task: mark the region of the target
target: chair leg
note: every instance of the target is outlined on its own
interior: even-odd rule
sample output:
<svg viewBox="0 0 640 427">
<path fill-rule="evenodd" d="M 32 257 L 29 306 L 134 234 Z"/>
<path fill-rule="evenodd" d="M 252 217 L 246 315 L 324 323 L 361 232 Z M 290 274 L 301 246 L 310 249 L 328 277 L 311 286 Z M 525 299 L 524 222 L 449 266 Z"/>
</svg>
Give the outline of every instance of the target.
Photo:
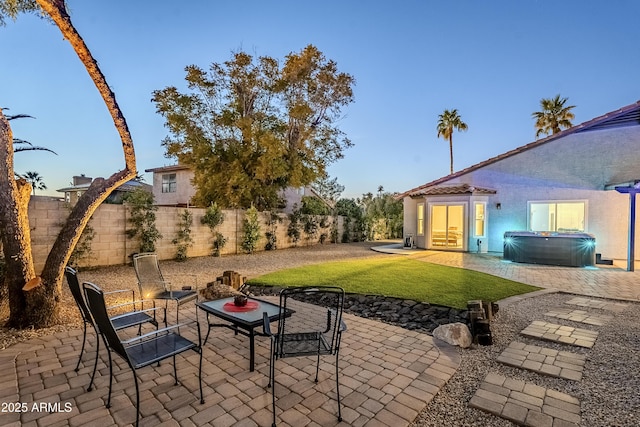
<svg viewBox="0 0 640 427">
<path fill-rule="evenodd" d="M 336 364 L 335 362 L 336 368 L 335 374 L 336 376 L 336 389 L 337 393 L 338 411 L 338 421 L 340 422 L 342 421 L 341 410 L 340 389 L 339 391 L 338 363 L 338 352 L 336 352 Z"/>
<path fill-rule="evenodd" d="M 174 379 L 175 381 L 174 385 L 176 385 L 177 386 L 179 384 L 177 376 L 176 358 L 175 354 L 173 357 Z"/>
<path fill-rule="evenodd" d="M 95 357 L 93 370 L 89 386 L 88 385 L 87 391 L 92 391 L 93 384 L 95 376 L 97 369 L 98 360 L 99 356 L 100 340 L 100 335 L 96 330 L 96 355 Z"/>
<path fill-rule="evenodd" d="M 318 352 L 317 359 L 316 374 L 315 379 L 315 383 L 318 383 L 319 371 L 320 353 L 321 352 Z"/>
<path fill-rule="evenodd" d="M 168 304 L 168 299 L 165 299 L 165 307 L 164 316 L 164 320 L 165 328 L 167 325 L 167 314 Z"/>
<path fill-rule="evenodd" d="M 199 366 L 199 378 L 200 398 L 200 403 L 203 404 L 205 403 L 203 396 L 202 379 L 202 366 L 203 350 L 201 346 L 199 350 L 200 355 Z"/>
<path fill-rule="evenodd" d="M 139 389 L 136 371 L 132 368 L 133 373 L 136 392 L 136 422 L 135 426 L 138 427 L 140 415 L 139 404 L 140 397 L 139 396 Z"/>
<path fill-rule="evenodd" d="M 80 371 L 79 370 L 80 363 L 83 355 L 86 341 L 87 329 L 87 321 L 83 322 L 84 329 L 83 330 L 83 340 L 77 364 L 74 370 L 76 372 Z"/>
<path fill-rule="evenodd" d="M 275 347 L 272 339 L 271 344 L 271 351 L 270 360 L 269 387 L 271 387 L 272 397 L 272 406 L 273 420 L 272 427 L 276 427 L 276 416 L 275 393 Z"/>
<path fill-rule="evenodd" d="M 106 406 L 108 408 L 110 408 L 110 403 L 112 391 L 113 375 L 111 352 L 107 344 L 105 342 L 105 346 L 107 347 L 108 358 L 109 362 L 109 387 L 108 398 Z M 137 382 L 136 384 L 136 389 L 137 387 Z"/>
</svg>

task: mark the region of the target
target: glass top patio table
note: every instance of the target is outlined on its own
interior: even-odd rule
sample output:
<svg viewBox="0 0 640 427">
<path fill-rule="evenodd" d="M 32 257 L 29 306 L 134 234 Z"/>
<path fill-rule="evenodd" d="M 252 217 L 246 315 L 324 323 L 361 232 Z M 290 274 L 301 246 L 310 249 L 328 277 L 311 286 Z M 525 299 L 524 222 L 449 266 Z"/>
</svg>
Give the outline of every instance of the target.
<svg viewBox="0 0 640 427">
<path fill-rule="evenodd" d="M 238 326 L 250 327 L 254 328 L 263 324 L 263 313 L 266 312 L 270 319 L 277 320 L 279 313 L 279 306 L 269 302 L 253 298 L 248 298 L 248 303 L 252 302 L 257 303 L 257 307 L 251 310 L 238 312 L 229 310 L 224 306 L 233 305 L 234 297 L 220 299 L 210 301 L 198 302 L 197 304 L 201 309 L 218 317 L 238 324 Z"/>
<path fill-rule="evenodd" d="M 208 321 L 208 330 L 203 345 L 207 342 L 212 327 L 226 327 L 234 330 L 236 334 L 241 334 L 249 337 L 250 341 L 250 371 L 254 371 L 255 363 L 255 348 L 254 339 L 255 335 L 264 336 L 264 334 L 254 330 L 263 325 L 263 313 L 267 313 L 270 321 L 275 321 L 279 319 L 279 306 L 270 302 L 254 298 L 248 298 L 248 305 L 253 306 L 255 303 L 255 308 L 244 311 L 235 311 L 233 305 L 234 297 L 229 297 L 216 300 L 197 302 L 195 305 L 207 313 L 207 320 L 212 315 L 230 323 L 212 323 Z M 284 316 L 290 316 L 293 311 L 288 309 Z"/>
</svg>

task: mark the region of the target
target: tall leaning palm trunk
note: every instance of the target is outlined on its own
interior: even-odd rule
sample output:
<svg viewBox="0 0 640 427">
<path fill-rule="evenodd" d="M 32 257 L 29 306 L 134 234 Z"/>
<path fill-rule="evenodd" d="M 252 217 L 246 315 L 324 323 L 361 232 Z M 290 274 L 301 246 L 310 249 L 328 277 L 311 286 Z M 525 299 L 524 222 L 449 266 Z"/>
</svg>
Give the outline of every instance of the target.
<svg viewBox="0 0 640 427">
<path fill-rule="evenodd" d="M 114 189 L 136 176 L 135 154 L 132 139 L 124 117 L 96 61 L 72 23 L 66 9 L 64 0 L 36 0 L 38 4 L 59 28 L 64 38 L 68 40 L 94 82 L 111 115 L 122 142 L 125 165 L 123 169 L 106 179 L 100 178 L 94 180 L 89 188 L 79 199 L 62 228 L 47 258 L 41 276 L 36 276 L 31 250 L 28 213 L 28 206 L 31 186 L 25 179 L 15 179 L 13 168 L 13 139 L 8 122 L 0 111 L 0 224 L 3 228 L 2 239 L 6 265 L 5 282 L 8 288 L 10 311 L 8 326 L 20 328 L 31 326 L 38 328 L 49 326 L 58 322 L 58 304 L 61 298 L 61 287 L 64 268 L 72 252 L 92 214 Z M 26 283 L 37 285 L 30 290 L 22 290 Z"/>
</svg>

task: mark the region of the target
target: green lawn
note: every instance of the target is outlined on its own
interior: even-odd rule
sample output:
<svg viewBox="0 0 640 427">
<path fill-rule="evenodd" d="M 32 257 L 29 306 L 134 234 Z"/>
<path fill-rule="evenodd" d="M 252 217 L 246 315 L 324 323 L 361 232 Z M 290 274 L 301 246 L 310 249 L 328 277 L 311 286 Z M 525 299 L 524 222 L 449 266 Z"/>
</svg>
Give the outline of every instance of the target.
<svg viewBox="0 0 640 427">
<path fill-rule="evenodd" d="M 539 288 L 475 271 L 433 264 L 408 258 L 393 257 L 388 259 L 370 258 L 326 263 L 284 270 L 264 275 L 250 280 L 249 285 L 286 287 L 297 286 L 335 285 L 343 287 L 347 293 L 382 295 L 424 302 L 458 308 L 466 308 L 467 301 L 472 300 L 496 301 L 514 295 L 535 291 Z"/>
</svg>

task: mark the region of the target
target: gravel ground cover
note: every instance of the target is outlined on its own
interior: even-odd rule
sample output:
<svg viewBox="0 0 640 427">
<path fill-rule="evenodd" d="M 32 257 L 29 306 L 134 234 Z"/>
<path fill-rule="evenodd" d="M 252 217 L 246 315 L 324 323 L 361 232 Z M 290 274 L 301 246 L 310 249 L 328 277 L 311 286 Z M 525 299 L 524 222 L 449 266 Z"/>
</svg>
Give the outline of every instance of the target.
<svg viewBox="0 0 640 427">
<path fill-rule="evenodd" d="M 640 426 L 640 376 L 637 372 L 640 368 L 640 304 L 629 302 L 626 310 L 621 313 L 614 313 L 596 309 L 579 308 L 594 314 L 614 314 L 614 318 L 603 326 L 586 325 L 543 315 L 549 310 L 556 307 L 577 308 L 563 303 L 575 296 L 569 294 L 557 293 L 527 299 L 506 307 L 502 307 L 491 324 L 493 346 L 474 346 L 469 349 L 460 349 L 461 365 L 450 380 L 410 427 L 445 426 L 514 426 L 511 422 L 469 407 L 468 403 L 488 373 L 495 372 L 507 377 L 533 383 L 572 395 L 581 401 L 581 427 L 627 426 L 632 427 Z M 495 360 L 509 344 L 515 340 L 529 344 L 587 355 L 582 381 L 578 382 L 547 376 L 501 364 Z M 535 320 L 539 320 L 598 331 L 599 335 L 593 348 L 588 349 L 532 339 L 520 336 L 519 332 Z"/>
</svg>

